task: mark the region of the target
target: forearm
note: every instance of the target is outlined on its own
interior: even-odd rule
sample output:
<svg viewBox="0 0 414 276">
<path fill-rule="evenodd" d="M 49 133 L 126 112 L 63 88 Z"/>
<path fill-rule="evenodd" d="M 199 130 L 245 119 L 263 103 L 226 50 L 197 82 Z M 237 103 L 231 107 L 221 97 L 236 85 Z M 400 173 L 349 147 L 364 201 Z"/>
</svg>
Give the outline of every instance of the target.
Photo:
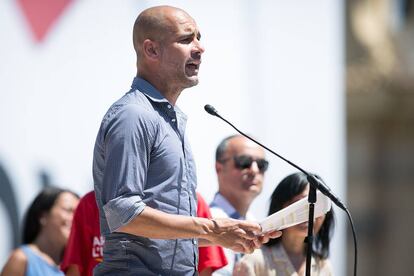
<svg viewBox="0 0 414 276">
<path fill-rule="evenodd" d="M 116 232 L 122 232 L 154 239 L 174 239 L 197 238 L 205 238 L 212 234 L 215 226 L 212 220 L 203 218 L 169 214 L 152 208 L 147 206 L 142 212 L 127 224 L 119 228 Z"/>
<path fill-rule="evenodd" d="M 203 238 L 199 238 L 198 241 L 198 246 L 200 247 L 204 247 L 218 245 L 216 244 L 215 244 L 208 240 Z"/>
<path fill-rule="evenodd" d="M 264 240 L 268 240 L 268 235 L 263 236 L 257 236 L 256 233 L 260 233 L 261 229 L 260 225 L 256 223 L 225 218 L 219 219 L 211 219 L 196 217 L 169 214 L 146 206 L 144 210 L 127 224 L 116 230 L 118 232 L 122 232 L 138 236 L 155 239 L 180 239 L 197 238 L 201 242 L 201 246 L 213 245 L 214 244 L 229 248 L 237 252 L 250 253 L 256 248 L 260 247 Z"/>
</svg>

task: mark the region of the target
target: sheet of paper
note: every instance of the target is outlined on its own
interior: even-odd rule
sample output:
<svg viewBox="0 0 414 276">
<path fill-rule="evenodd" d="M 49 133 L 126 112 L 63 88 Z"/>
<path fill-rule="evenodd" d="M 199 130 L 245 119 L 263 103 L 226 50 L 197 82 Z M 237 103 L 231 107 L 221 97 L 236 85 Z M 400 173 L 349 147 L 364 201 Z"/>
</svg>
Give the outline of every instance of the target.
<svg viewBox="0 0 414 276">
<path fill-rule="evenodd" d="M 280 230 L 308 221 L 309 211 L 309 207 L 308 198 L 306 197 L 302 199 L 269 216 L 263 220 L 260 224 L 263 232 L 268 232 L 274 230 Z M 331 203 L 330 199 L 321 193 L 322 192 L 317 191 L 317 200 L 315 204 L 314 217 L 316 218 L 325 214 L 329 211 L 331 207 Z"/>
</svg>

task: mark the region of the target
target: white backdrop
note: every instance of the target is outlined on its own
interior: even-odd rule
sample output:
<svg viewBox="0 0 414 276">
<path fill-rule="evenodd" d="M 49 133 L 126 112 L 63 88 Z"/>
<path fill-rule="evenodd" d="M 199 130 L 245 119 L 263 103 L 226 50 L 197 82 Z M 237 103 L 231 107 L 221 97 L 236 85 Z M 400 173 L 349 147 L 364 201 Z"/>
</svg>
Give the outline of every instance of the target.
<svg viewBox="0 0 414 276">
<path fill-rule="evenodd" d="M 215 148 L 221 139 L 235 132 L 229 126 L 204 112 L 203 106 L 208 103 L 214 105 L 222 115 L 272 149 L 306 169 L 320 174 L 336 193 L 345 201 L 345 131 L 343 69 L 344 56 L 343 43 L 343 2 L 338 0 L 250 1 L 147 1 L 73 0 L 51 27 L 43 40 L 37 43 L 17 1 L 0 0 L 0 85 L 0 164 L 13 185 L 20 220 L 27 206 L 40 189 L 39 172 L 44 170 L 51 176 L 52 182 L 83 194 L 92 188 L 91 166 L 93 145 L 102 116 L 111 103 L 127 91 L 135 74 L 135 56 L 132 45 L 131 31 L 136 15 L 145 8 L 157 4 L 168 4 L 180 7 L 189 12 L 198 22 L 206 50 L 201 67 L 199 86 L 184 91 L 177 104 L 189 117 L 187 132 L 191 141 L 198 169 L 199 190 L 210 202 L 217 187 L 214 165 Z M 264 191 L 253 203 L 252 210 L 259 220 L 266 215 L 270 195 L 277 183 L 285 176 L 295 170 L 268 153 L 271 166 L 266 178 Z M 337 275 L 345 275 L 345 218 L 336 208 L 337 226 L 331 255 Z M 0 268 L 13 246 L 10 237 L 12 233 L 4 205 L 0 202 Z"/>
</svg>

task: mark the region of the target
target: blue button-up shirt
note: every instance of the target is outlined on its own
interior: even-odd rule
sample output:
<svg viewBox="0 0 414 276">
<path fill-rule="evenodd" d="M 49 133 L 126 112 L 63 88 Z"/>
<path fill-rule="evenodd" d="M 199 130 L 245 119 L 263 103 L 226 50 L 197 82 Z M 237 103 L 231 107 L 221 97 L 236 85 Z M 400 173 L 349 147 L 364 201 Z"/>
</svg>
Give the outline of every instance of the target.
<svg viewBox="0 0 414 276">
<path fill-rule="evenodd" d="M 227 199 L 218 192 L 217 192 L 213 200 L 210 204 L 210 208 L 219 208 L 226 213 L 228 217 L 235 219 L 245 220 L 245 216 L 244 218 L 231 204 Z"/>
<path fill-rule="evenodd" d="M 96 197 L 100 213 L 100 221 L 101 231 L 108 242 L 108 246 L 104 245 L 104 257 L 103 266 L 114 259 L 118 261 L 124 257 L 111 249 L 118 246 L 123 249 L 127 243 L 125 260 L 131 272 L 138 271 L 143 274 L 168 275 L 191 275 L 195 273 L 198 260 L 197 240 L 188 239 L 170 240 L 151 239 L 115 232 L 142 212 L 146 206 L 172 214 L 196 216 L 196 172 L 195 165 L 189 144 L 185 134 L 186 116 L 179 108 L 173 106 L 149 83 L 138 77 L 134 80 L 130 91 L 110 107 L 103 119 L 97 137 L 94 150 L 93 172 Z"/>
</svg>

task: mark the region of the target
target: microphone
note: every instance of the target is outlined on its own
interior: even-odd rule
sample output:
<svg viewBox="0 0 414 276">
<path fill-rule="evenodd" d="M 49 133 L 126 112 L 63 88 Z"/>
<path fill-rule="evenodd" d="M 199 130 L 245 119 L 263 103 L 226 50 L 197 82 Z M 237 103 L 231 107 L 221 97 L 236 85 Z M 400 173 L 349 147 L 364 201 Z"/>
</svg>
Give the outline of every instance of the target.
<svg viewBox="0 0 414 276">
<path fill-rule="evenodd" d="M 221 117 L 218 114 L 217 110 L 212 106 L 208 104 L 207 103 L 204 107 L 205 111 L 214 116 L 216 116 Z"/>
<path fill-rule="evenodd" d="M 254 139 L 249 136 L 238 129 L 231 123 L 227 120 L 218 114 L 217 110 L 211 105 L 207 104 L 204 107 L 205 111 L 211 115 L 215 116 L 221 119 L 228 124 L 233 128 L 239 133 L 270 152 L 289 164 L 295 168 L 302 172 L 306 175 L 309 182 L 314 188 L 320 191 L 329 198 L 340 208 L 347 211 L 345 204 L 335 195 L 333 193 L 327 185 L 320 179 L 316 176 L 308 172 L 292 162 L 288 160 Z"/>
</svg>

